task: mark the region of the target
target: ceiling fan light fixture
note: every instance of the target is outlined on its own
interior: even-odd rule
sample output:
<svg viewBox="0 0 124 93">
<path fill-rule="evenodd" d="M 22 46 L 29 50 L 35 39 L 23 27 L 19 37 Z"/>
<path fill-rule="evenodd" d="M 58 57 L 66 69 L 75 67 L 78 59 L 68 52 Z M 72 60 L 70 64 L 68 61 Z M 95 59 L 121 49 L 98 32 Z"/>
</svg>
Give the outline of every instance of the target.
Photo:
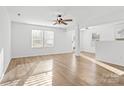
<svg viewBox="0 0 124 93">
<path fill-rule="evenodd" d="M 69 22 L 73 20 L 71 19 L 63 19 L 61 14 L 58 14 L 56 21 L 53 25 L 60 24 L 68 25 L 67 24 L 66 22 Z M 55 20 L 54 19 L 54 21 L 55 21 Z"/>
</svg>

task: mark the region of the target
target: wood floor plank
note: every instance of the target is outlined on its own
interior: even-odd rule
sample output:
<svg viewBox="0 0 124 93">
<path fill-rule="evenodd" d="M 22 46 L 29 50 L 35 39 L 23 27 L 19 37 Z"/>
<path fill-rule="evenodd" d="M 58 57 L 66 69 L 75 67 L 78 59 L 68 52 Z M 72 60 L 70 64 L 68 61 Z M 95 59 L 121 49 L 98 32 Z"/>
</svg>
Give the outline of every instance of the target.
<svg viewBox="0 0 124 93">
<path fill-rule="evenodd" d="M 2 86 L 87 86 L 102 85 L 106 86 L 113 85 L 124 85 L 124 76 L 120 74 L 116 73 L 113 73 L 112 71 L 105 68 L 95 63 L 91 61 L 93 60 L 87 60 L 89 59 L 79 56 L 81 57 L 76 57 L 75 55 L 71 53 L 66 53 L 68 54 L 61 54 L 42 56 L 28 57 L 20 58 L 16 58 L 11 61 L 3 79 L 0 84 Z M 93 59 L 94 57 L 92 54 L 84 53 L 82 54 L 88 57 Z M 118 68 L 113 68 L 116 69 Z"/>
</svg>

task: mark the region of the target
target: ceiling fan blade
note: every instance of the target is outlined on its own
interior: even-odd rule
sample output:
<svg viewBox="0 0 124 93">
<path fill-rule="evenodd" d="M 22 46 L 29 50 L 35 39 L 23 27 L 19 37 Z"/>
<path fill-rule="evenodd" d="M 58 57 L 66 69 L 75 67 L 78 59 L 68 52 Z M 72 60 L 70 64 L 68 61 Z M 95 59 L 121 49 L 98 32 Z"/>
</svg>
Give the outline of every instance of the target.
<svg viewBox="0 0 124 93">
<path fill-rule="evenodd" d="M 51 21 L 56 22 L 58 20 L 53 20 Z"/>
<path fill-rule="evenodd" d="M 68 24 L 63 21 L 61 21 L 62 24 L 66 25 Z"/>
<path fill-rule="evenodd" d="M 58 24 L 57 23 L 57 22 L 53 24 L 54 25 Z"/>
<path fill-rule="evenodd" d="M 72 19 L 65 19 L 62 21 L 72 21 Z"/>
</svg>

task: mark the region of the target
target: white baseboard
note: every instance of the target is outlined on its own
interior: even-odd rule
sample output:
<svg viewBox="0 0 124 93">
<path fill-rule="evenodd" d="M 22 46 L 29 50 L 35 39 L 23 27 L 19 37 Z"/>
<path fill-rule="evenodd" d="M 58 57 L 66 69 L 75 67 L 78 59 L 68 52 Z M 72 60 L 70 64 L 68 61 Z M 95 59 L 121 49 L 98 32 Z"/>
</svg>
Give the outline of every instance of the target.
<svg viewBox="0 0 124 93">
<path fill-rule="evenodd" d="M 0 78 L 0 83 L 3 78 L 4 76 L 4 73 L 3 73 Z"/>
<path fill-rule="evenodd" d="M 8 67 L 10 62 L 11 62 L 12 57 L 6 66 L 5 66 L 2 74 L 0 78 L 0 82 L 2 80 Z"/>
<path fill-rule="evenodd" d="M 81 52 L 83 52 L 94 53 L 95 55 L 95 52 L 86 50 L 81 50 Z"/>
<path fill-rule="evenodd" d="M 11 58 L 16 58 L 29 57 L 38 56 L 51 55 L 62 54 L 69 53 L 73 53 L 73 51 L 67 51 L 65 52 L 61 52 L 53 53 L 41 54 L 30 55 L 22 56 L 16 56 Z"/>
</svg>

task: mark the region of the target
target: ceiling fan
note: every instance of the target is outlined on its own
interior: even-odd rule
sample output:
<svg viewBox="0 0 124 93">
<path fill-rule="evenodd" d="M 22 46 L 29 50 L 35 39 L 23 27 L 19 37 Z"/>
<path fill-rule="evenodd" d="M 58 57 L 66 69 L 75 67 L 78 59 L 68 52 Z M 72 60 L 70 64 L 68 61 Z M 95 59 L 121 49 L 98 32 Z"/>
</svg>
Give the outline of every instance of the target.
<svg viewBox="0 0 124 93">
<path fill-rule="evenodd" d="M 52 21 L 56 22 L 52 25 L 61 24 L 67 25 L 68 23 L 65 22 L 71 22 L 73 20 L 71 19 L 63 19 L 61 14 L 58 14 L 57 19 Z"/>
</svg>

